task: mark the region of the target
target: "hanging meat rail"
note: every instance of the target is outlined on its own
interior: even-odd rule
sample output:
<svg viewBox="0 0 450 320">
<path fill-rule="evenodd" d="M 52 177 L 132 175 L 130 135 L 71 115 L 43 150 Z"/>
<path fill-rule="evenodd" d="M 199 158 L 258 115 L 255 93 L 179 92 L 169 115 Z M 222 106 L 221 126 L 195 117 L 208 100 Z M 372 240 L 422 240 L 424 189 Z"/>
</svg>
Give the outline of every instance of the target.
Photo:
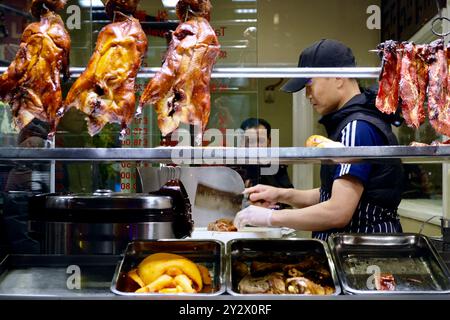
<svg viewBox="0 0 450 320">
<path fill-rule="evenodd" d="M 212 78 L 272 78 L 319 77 L 329 77 L 333 76 L 337 77 L 360 78 L 365 78 L 378 79 L 382 68 L 376 67 L 339 68 L 276 68 L 256 67 L 254 68 L 215 68 L 212 74 Z M 138 78 L 152 78 L 161 68 L 142 68 L 138 75 Z M 86 69 L 81 67 L 72 67 L 70 70 L 72 78 L 77 78 Z M 6 72 L 7 67 L 0 67 L 0 73 Z"/>
</svg>

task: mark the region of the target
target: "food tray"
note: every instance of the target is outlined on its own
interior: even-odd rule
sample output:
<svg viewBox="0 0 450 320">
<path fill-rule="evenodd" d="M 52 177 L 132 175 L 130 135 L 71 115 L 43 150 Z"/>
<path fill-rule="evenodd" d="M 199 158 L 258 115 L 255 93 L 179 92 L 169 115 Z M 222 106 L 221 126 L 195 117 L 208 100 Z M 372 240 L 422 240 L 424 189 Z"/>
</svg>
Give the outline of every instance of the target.
<svg viewBox="0 0 450 320">
<path fill-rule="evenodd" d="M 51 255 L 7 255 L 0 264 L 0 298 L 5 298 L 9 297 L 18 298 L 23 298 L 56 297 L 61 298 L 94 297 L 107 297 L 114 296 L 109 289 L 112 277 L 118 262 L 120 261 L 120 256 L 73 256 Z M 80 278 L 76 279 L 78 273 Z M 77 286 L 79 280 L 79 289 Z"/>
<path fill-rule="evenodd" d="M 380 234 L 372 235 L 350 234 L 332 235 L 329 239 L 330 247 L 344 293 L 349 294 L 378 294 L 382 295 L 403 294 L 427 294 L 450 293 L 449 271 L 426 236 L 415 234 Z M 392 275 L 395 280 L 395 290 L 377 290 L 375 283 L 375 273 Z"/>
<path fill-rule="evenodd" d="M 238 287 L 239 277 L 233 267 L 234 262 L 244 263 L 249 266 L 253 261 L 266 262 L 270 262 L 290 264 L 297 264 L 312 256 L 317 257 L 330 274 L 330 286 L 334 286 L 334 291 L 331 295 L 335 296 L 340 294 L 341 290 L 332 258 L 326 243 L 322 241 L 313 239 L 307 239 L 289 238 L 287 239 L 236 239 L 232 240 L 227 243 L 228 260 L 227 275 L 227 292 L 231 295 L 245 297 L 251 296 L 256 298 L 261 297 L 280 298 L 284 299 L 294 296 L 305 296 L 305 294 L 284 294 L 262 293 L 254 293 L 250 294 L 244 293 L 240 293 Z"/>
<path fill-rule="evenodd" d="M 191 297 L 216 296 L 225 292 L 225 279 L 224 246 L 222 242 L 215 240 L 147 240 L 145 241 L 136 241 L 129 243 L 125 252 L 123 258 L 117 266 L 111 285 L 111 291 L 118 295 L 134 297 L 171 297 L 178 296 Z M 147 293 L 136 293 L 130 290 L 130 284 L 126 275 L 130 270 L 138 266 L 141 261 L 148 256 L 155 253 L 170 253 L 180 255 L 196 263 L 199 263 L 208 268 L 210 274 L 212 279 L 212 284 L 208 292 L 204 292 L 192 294 L 183 293 L 173 294 Z"/>
</svg>

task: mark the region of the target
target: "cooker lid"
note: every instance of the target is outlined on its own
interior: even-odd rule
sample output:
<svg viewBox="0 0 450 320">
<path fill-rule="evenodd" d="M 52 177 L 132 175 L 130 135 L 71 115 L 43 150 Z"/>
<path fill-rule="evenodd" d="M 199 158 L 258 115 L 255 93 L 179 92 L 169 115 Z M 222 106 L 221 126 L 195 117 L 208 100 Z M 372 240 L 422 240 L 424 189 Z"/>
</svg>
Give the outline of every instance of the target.
<svg viewBox="0 0 450 320">
<path fill-rule="evenodd" d="M 171 197 L 165 196 L 145 194 L 134 194 L 114 193 L 108 190 L 99 190 L 91 194 L 46 195 L 45 200 L 44 209 L 65 210 L 106 210 L 110 211 L 119 210 L 135 210 L 144 209 L 158 210 L 171 209 L 173 205 Z"/>
</svg>

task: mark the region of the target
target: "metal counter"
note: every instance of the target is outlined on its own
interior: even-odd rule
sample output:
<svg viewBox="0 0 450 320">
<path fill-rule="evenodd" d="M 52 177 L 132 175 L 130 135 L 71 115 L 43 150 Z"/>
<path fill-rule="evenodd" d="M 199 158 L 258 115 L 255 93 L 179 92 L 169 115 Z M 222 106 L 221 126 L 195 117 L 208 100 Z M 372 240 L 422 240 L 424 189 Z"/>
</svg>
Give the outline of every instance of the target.
<svg viewBox="0 0 450 320">
<path fill-rule="evenodd" d="M 79 162 L 90 161 L 145 161 L 155 163 L 174 163 L 182 165 L 201 164 L 220 164 L 224 165 L 243 164 L 260 164 L 279 163 L 283 164 L 298 163 L 339 163 L 365 161 L 376 162 L 381 162 L 393 159 L 401 159 L 406 163 L 438 163 L 450 160 L 450 146 L 432 146 L 420 147 L 398 146 L 376 146 L 372 147 L 315 148 L 298 147 L 280 148 L 236 148 L 214 147 L 169 147 L 147 148 L 21 148 L 0 148 L 0 161 L 50 161 L 48 160 Z"/>
<path fill-rule="evenodd" d="M 121 256 L 43 256 L 23 255 L 13 256 L 9 255 L 0 263 L 0 300 L 20 299 L 25 300 L 149 300 L 174 300 L 213 301 L 242 301 L 301 300 L 309 301 L 346 300 L 356 301 L 361 300 L 450 300 L 450 294 L 406 295 L 385 296 L 373 295 L 347 295 L 325 296 L 294 296 L 290 295 L 278 296 L 271 295 L 267 296 L 233 296 L 226 293 L 218 296 L 176 296 L 172 295 L 155 297 L 143 296 L 119 296 L 111 292 L 110 288 L 117 264 L 121 261 Z M 70 287 L 76 284 L 74 277 L 76 270 L 76 266 L 80 267 L 81 274 L 80 289 Z M 450 264 L 450 253 L 446 254 L 446 262 Z"/>
</svg>

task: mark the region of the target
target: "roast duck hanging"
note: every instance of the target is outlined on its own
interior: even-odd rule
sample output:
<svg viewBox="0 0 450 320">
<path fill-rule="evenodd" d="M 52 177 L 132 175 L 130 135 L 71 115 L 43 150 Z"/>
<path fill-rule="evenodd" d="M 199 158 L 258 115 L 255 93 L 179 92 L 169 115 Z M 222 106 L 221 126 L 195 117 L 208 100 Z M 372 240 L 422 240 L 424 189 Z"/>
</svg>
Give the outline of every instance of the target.
<svg viewBox="0 0 450 320">
<path fill-rule="evenodd" d="M 22 35 L 19 49 L 14 60 L 5 72 L 0 76 L 0 98 L 9 104 L 12 108 L 13 124 L 19 130 L 23 129 L 35 118 L 50 125 L 50 137 L 55 133 L 60 116 L 57 111 L 62 107 L 61 72 L 67 79 L 69 76 L 69 57 L 71 42 L 69 35 L 60 16 L 55 11 L 63 9 L 67 0 L 33 0 L 31 7 L 32 15 L 40 20 L 27 26 Z"/>
<path fill-rule="evenodd" d="M 107 123 L 119 123 L 122 127 L 122 134 L 131 122 L 135 113 L 136 100 L 135 95 L 135 81 L 147 48 L 147 38 L 138 20 L 129 15 L 135 11 L 139 0 L 110 0 L 106 2 L 106 11 L 114 21 L 103 28 L 99 34 L 95 49 L 86 69 L 73 85 L 66 98 L 63 112 L 72 107 L 76 108 L 85 114 L 89 133 L 92 136 L 100 132 Z"/>
<path fill-rule="evenodd" d="M 162 68 L 148 84 L 140 100 L 140 104 L 137 114 L 139 115 L 143 106 L 148 103 L 154 105 L 158 118 L 158 125 L 163 136 L 170 134 L 182 123 L 199 126 L 203 130 L 207 127 L 210 113 L 210 91 L 209 87 L 212 69 L 220 52 L 220 46 L 215 32 L 209 23 L 210 17 L 211 5 L 209 0 L 179 0 L 176 7 L 176 14 L 181 22 L 173 34 Z"/>
</svg>

